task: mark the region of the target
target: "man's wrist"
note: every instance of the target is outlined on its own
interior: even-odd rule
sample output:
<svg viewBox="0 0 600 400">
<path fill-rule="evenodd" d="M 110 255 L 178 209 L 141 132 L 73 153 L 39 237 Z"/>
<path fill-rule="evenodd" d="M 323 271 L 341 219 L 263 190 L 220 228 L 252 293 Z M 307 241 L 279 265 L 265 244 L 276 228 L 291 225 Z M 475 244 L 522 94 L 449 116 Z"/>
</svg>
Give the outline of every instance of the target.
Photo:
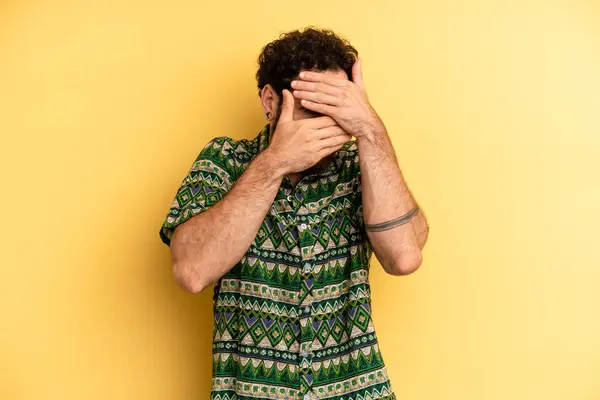
<svg viewBox="0 0 600 400">
<path fill-rule="evenodd" d="M 357 140 L 370 143 L 371 144 L 375 144 L 379 136 L 387 134 L 385 128 L 381 120 L 378 119 L 372 122 L 365 123 L 361 133 L 357 136 Z"/>
<path fill-rule="evenodd" d="M 257 157 L 257 162 L 259 162 L 266 172 L 276 180 L 281 180 L 288 173 L 286 170 L 284 161 L 274 153 L 271 149 L 267 147 L 267 148 L 260 153 Z"/>
<path fill-rule="evenodd" d="M 361 135 L 357 137 L 357 141 L 360 145 L 362 143 L 370 145 L 375 145 L 379 142 L 380 142 L 379 138 L 383 133 L 374 129 L 365 129 Z"/>
</svg>

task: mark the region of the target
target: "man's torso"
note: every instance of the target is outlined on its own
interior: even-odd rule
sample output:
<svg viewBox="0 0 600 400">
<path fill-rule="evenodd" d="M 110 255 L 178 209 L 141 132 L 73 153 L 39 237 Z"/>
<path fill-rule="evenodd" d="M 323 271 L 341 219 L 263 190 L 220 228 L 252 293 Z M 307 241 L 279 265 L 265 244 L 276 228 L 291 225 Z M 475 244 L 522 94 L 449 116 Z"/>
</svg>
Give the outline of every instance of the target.
<svg viewBox="0 0 600 400">
<path fill-rule="evenodd" d="M 213 381 L 211 399 L 253 398 L 270 399 L 356 399 L 360 398 L 395 399 L 377 342 L 371 316 L 370 286 L 368 279 L 371 250 L 363 225 L 360 180 L 356 143 L 348 142 L 336 155 L 335 159 L 321 173 L 302 176 L 295 184 L 288 176 L 284 179 L 270 208 L 263 221 L 253 242 L 242 259 L 214 285 Z M 264 145 L 267 132 L 263 131 L 256 139 L 235 142 L 238 167 L 241 174 Z"/>
</svg>

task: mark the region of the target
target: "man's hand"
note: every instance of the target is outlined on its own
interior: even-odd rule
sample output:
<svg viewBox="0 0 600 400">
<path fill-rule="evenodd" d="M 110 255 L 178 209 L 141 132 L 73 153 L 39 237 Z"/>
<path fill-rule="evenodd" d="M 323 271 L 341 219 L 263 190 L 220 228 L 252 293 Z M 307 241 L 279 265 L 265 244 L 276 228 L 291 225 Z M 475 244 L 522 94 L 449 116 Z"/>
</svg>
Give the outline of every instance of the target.
<svg viewBox="0 0 600 400">
<path fill-rule="evenodd" d="M 293 120 L 294 104 L 294 98 L 290 91 L 283 90 L 283 101 L 281 114 L 271 143 L 267 149 L 272 157 L 273 164 L 280 173 L 284 175 L 305 170 L 315 165 L 322 159 L 340 149 L 344 144 L 352 139 L 336 122 L 335 120 L 327 116 L 297 120 Z"/>
<path fill-rule="evenodd" d="M 299 74 L 299 79 L 292 82 L 293 96 L 301 100 L 302 107 L 334 118 L 345 131 L 356 137 L 366 136 L 383 129 L 383 123 L 373 108 L 369 104 L 362 75 L 361 60 L 357 59 L 352 68 L 353 81 L 347 80 L 318 72 L 304 71 Z"/>
</svg>

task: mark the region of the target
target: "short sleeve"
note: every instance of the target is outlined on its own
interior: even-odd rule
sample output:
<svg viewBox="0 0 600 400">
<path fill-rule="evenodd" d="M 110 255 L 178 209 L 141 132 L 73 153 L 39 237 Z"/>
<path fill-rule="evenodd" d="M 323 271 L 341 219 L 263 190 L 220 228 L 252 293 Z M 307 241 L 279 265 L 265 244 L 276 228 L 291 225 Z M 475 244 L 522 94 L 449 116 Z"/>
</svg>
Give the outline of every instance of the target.
<svg viewBox="0 0 600 400">
<path fill-rule="evenodd" d="M 160 229 L 160 239 L 170 247 L 171 238 L 176 227 L 193 217 L 202 213 L 215 204 L 232 188 L 235 178 L 233 152 L 234 148 L 233 139 L 225 137 L 218 137 L 210 141 L 202 150 L 192 165 L 187 175 L 183 180 L 172 202 L 165 220 Z"/>
<path fill-rule="evenodd" d="M 360 161 L 358 151 L 356 151 L 348 164 L 350 173 L 354 181 L 354 202 L 353 207 L 356 214 L 360 235 L 364 240 L 367 259 L 371 257 L 373 251 L 371 243 L 365 227 L 362 198 L 362 176 L 360 168 Z"/>
<path fill-rule="evenodd" d="M 370 258 L 373 252 L 372 245 L 365 227 L 362 198 L 362 192 L 361 173 L 359 167 L 356 176 L 356 181 L 355 192 L 356 194 L 354 207 L 355 207 L 358 223 L 360 231 L 360 235 L 364 238 L 365 244 L 365 249 L 368 259 Z"/>
</svg>

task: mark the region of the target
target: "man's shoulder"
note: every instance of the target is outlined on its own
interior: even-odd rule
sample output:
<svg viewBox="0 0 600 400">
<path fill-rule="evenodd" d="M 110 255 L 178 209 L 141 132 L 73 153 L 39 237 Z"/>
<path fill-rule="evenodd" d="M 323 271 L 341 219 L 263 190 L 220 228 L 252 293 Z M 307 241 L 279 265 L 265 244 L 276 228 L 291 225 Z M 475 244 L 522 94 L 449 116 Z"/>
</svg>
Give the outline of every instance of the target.
<svg viewBox="0 0 600 400">
<path fill-rule="evenodd" d="M 243 158 L 251 151 L 251 141 L 244 139 L 238 140 L 228 136 L 218 136 L 207 142 L 200 153 L 199 157 L 208 155 L 212 155 L 218 157 L 238 159 Z"/>
<path fill-rule="evenodd" d="M 224 173 L 233 179 L 237 179 L 252 160 L 258 151 L 258 141 L 255 139 L 236 139 L 231 136 L 216 136 L 206 143 L 204 147 L 196 158 L 193 169 L 205 170 L 209 165 L 220 173 Z"/>
</svg>

